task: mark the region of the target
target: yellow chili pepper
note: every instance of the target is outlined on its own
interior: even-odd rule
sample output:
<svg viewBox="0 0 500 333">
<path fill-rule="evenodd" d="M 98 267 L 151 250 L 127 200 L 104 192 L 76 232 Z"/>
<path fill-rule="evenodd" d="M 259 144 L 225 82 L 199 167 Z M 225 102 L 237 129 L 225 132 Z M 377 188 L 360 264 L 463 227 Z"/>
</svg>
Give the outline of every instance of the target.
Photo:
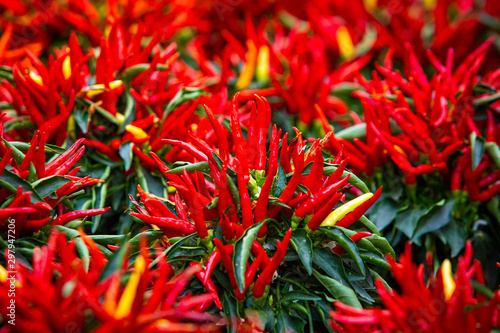
<svg viewBox="0 0 500 333">
<path fill-rule="evenodd" d="M 0 282 L 5 283 L 7 280 L 8 274 L 6 269 L 1 265 L 0 266 Z"/>
<path fill-rule="evenodd" d="M 92 98 L 104 92 L 106 88 L 104 84 L 98 84 L 90 86 L 89 85 L 86 95 L 88 98 Z M 112 90 L 120 87 L 123 86 L 123 82 L 120 80 L 114 80 L 116 81 L 111 81 L 109 84 L 110 89 Z"/>
<path fill-rule="evenodd" d="M 42 86 L 43 86 L 43 81 L 42 77 L 35 73 L 36 72 L 30 71 L 29 74 L 30 78 L 39 85 Z"/>
<path fill-rule="evenodd" d="M 141 276 L 144 272 L 146 267 L 146 262 L 143 256 L 139 256 L 135 262 L 134 266 L 135 270 L 132 272 L 128 282 L 118 304 L 114 317 L 117 319 L 121 319 L 128 316 L 130 314 L 134 299 L 135 299 L 137 288 L 140 281 Z"/>
<path fill-rule="evenodd" d="M 269 79 L 270 65 L 270 60 L 269 49 L 267 45 L 264 45 L 260 47 L 258 54 L 257 64 L 256 71 L 256 76 L 257 80 L 262 81 L 268 81 Z"/>
<path fill-rule="evenodd" d="M 345 59 L 349 59 L 353 57 L 355 52 L 355 48 L 348 30 L 345 26 L 342 26 L 337 29 L 336 34 L 336 38 L 338 42 L 340 55 Z"/>
<path fill-rule="evenodd" d="M 366 201 L 370 199 L 373 195 L 373 193 L 366 193 L 346 203 L 329 214 L 326 218 L 321 224 L 320 226 L 332 226 L 350 212 L 352 211 Z"/>
<path fill-rule="evenodd" d="M 136 126 L 130 124 L 125 127 L 125 130 L 132 134 L 135 138 L 135 139 L 139 140 L 144 139 L 148 137 L 147 133 L 142 129 Z"/>
<path fill-rule="evenodd" d="M 256 65 L 257 57 L 258 50 L 253 41 L 247 41 L 248 52 L 246 58 L 246 63 L 244 68 L 240 75 L 240 76 L 236 84 L 236 89 L 240 90 L 245 88 L 249 86 L 251 82 L 254 75 Z"/>
<path fill-rule="evenodd" d="M 70 57 L 71 56 L 67 55 L 64 60 L 62 66 L 63 75 L 66 80 L 70 78 L 72 73 Z"/>
<path fill-rule="evenodd" d="M 445 259 L 442 264 L 441 268 L 441 272 L 443 280 L 443 286 L 444 290 L 445 298 L 446 301 L 450 299 L 454 292 L 456 285 L 454 279 L 453 279 L 451 262 L 447 259 Z"/>
</svg>

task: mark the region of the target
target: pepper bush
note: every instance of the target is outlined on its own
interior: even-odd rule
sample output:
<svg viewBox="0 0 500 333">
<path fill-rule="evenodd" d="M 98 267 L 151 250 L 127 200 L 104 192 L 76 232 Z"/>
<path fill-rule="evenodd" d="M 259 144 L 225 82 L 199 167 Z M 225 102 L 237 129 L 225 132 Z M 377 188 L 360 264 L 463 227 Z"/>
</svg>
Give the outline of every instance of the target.
<svg viewBox="0 0 500 333">
<path fill-rule="evenodd" d="M 500 15 L 496 1 L 387 1 L 383 0 L 325 1 L 184 1 L 138 0 L 130 1 L 16 0 L 0 2 L 0 250 L 0 320 L 3 332 L 118 331 L 159 332 L 386 332 L 490 331 L 499 328 L 500 195 L 499 50 Z"/>
</svg>

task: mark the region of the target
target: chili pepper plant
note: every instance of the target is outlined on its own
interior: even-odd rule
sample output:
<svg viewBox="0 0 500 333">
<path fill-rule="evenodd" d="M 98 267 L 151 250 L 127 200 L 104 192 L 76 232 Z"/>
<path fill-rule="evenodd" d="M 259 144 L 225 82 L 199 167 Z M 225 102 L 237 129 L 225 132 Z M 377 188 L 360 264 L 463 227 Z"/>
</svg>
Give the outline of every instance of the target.
<svg viewBox="0 0 500 333">
<path fill-rule="evenodd" d="M 500 15 L 496 1 L 387 1 L 383 0 L 271 1 L 149 1 L 0 0 L 0 250 L 0 323 L 2 332 L 55 332 L 73 330 L 88 332 L 295 332 L 450 331 L 485 332 L 499 327 L 498 277 L 500 237 L 499 37 Z"/>
</svg>

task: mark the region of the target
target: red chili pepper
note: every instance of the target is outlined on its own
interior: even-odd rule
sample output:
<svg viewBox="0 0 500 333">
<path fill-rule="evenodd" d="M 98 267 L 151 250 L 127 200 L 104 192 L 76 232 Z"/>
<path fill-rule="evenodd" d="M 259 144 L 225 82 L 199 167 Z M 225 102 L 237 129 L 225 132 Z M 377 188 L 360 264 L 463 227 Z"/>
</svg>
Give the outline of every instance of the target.
<svg viewBox="0 0 500 333">
<path fill-rule="evenodd" d="M 168 181 L 172 181 L 178 183 L 183 183 L 181 179 L 177 174 L 174 174 L 166 173 L 170 170 L 161 160 L 154 152 L 150 152 L 151 155 L 162 173 Z"/>
<path fill-rule="evenodd" d="M 6 207 L 8 208 L 4 208 L 0 209 L 0 218 L 11 216 L 18 214 L 28 214 L 36 212 L 36 209 L 28 207 Z"/>
<path fill-rule="evenodd" d="M 19 169 L 19 172 L 22 172 L 27 171 L 34 158 L 37 148 L 39 136 L 39 133 L 37 132 L 30 143 L 30 146 L 23 160 Z"/>
<path fill-rule="evenodd" d="M 11 148 L 12 149 L 8 149 L 7 151 L 2 158 L 2 159 L 0 162 L 0 175 L 3 174 L 4 171 L 10 160 L 12 155 L 13 149 Z"/>
<path fill-rule="evenodd" d="M 444 149 L 438 156 L 438 160 L 441 161 L 446 162 L 449 156 L 454 152 L 462 147 L 463 143 L 462 141 L 458 141 L 460 142 L 455 142 Z"/>
<path fill-rule="evenodd" d="M 67 173 L 69 169 L 75 165 L 81 157 L 85 151 L 85 147 L 83 146 L 72 156 L 58 168 L 55 170 L 50 174 L 48 174 L 49 176 L 56 175 L 63 175 Z"/>
<path fill-rule="evenodd" d="M 489 142 L 495 142 L 495 126 L 494 117 L 492 112 L 489 108 L 487 111 L 487 120 L 488 118 L 486 133 L 486 141 Z"/>
<path fill-rule="evenodd" d="M 134 154 L 138 157 L 139 160 L 142 164 L 144 166 L 151 171 L 155 171 L 156 169 L 156 164 L 154 160 L 150 157 L 144 153 L 134 144 L 132 149 Z"/>
<path fill-rule="evenodd" d="M 180 219 L 173 218 L 167 217 L 163 217 L 144 215 L 138 213 L 132 212 L 131 215 L 141 220 L 146 223 L 151 224 L 157 225 L 160 229 L 167 230 L 172 230 L 177 231 L 185 235 L 191 234 L 197 231 L 193 225 L 187 222 Z"/>
<path fill-rule="evenodd" d="M 258 147 L 257 152 L 257 158 L 255 168 L 257 170 L 264 170 L 266 166 L 266 144 L 267 134 L 269 129 L 270 117 L 270 108 L 268 103 L 259 96 L 255 95 L 256 100 L 258 108 L 257 123 L 257 143 Z"/>
<path fill-rule="evenodd" d="M 176 208 L 177 213 L 182 220 L 187 221 L 187 214 L 184 208 L 184 206 L 178 193 L 176 192 L 174 196 L 174 201 Z"/>
<path fill-rule="evenodd" d="M 99 215 L 104 213 L 110 209 L 110 207 L 106 207 L 108 208 L 96 209 L 92 209 L 84 210 L 69 212 L 58 217 L 54 219 L 51 223 L 51 225 L 62 225 L 70 221 L 77 219 L 93 216 Z"/>
<path fill-rule="evenodd" d="M 350 237 L 351 240 L 355 242 L 356 242 L 363 238 L 372 236 L 373 235 L 369 232 L 358 232 Z M 345 249 L 340 246 L 341 245 L 337 245 L 331 250 L 335 253 L 339 255 L 345 253 Z"/>
<path fill-rule="evenodd" d="M 265 250 L 263 249 L 261 244 L 256 240 L 254 240 L 251 247 L 252 253 L 253 253 L 255 257 L 257 257 L 263 254 L 263 258 L 261 263 L 260 265 L 260 269 L 262 270 L 269 264 L 270 260 Z"/>
<path fill-rule="evenodd" d="M 235 292 L 235 296 L 238 301 L 242 301 L 244 298 L 249 287 L 253 281 L 257 272 L 257 270 L 264 257 L 265 253 L 261 253 L 261 255 L 260 255 L 255 259 L 247 270 L 245 276 L 245 287 L 243 292 L 242 293 L 238 287 Z"/>
<path fill-rule="evenodd" d="M 479 189 L 481 189 L 487 187 L 487 186 L 496 182 L 499 180 L 500 180 L 500 170 L 496 170 L 485 176 L 478 181 L 478 185 Z"/>
<path fill-rule="evenodd" d="M 314 214 L 310 221 L 309 221 L 307 226 L 310 230 L 315 231 L 329 214 L 330 214 L 332 210 L 338 202 L 342 196 L 344 194 L 340 193 L 335 193 L 332 197 L 325 205 L 324 207 Z"/>
<path fill-rule="evenodd" d="M 83 144 L 87 146 L 89 146 L 95 149 L 101 153 L 108 157 L 113 161 L 120 161 L 121 159 L 115 151 L 109 146 L 105 144 L 95 140 L 84 139 Z"/>
<path fill-rule="evenodd" d="M 190 199 L 190 212 L 192 213 L 192 217 L 195 223 L 196 230 L 200 238 L 204 239 L 204 238 L 208 236 L 208 232 L 204 217 L 202 201 L 201 200 L 200 195 L 197 191 L 189 175 L 185 169 L 183 171 L 183 178 L 190 194 L 189 201 Z"/>
<path fill-rule="evenodd" d="M 38 179 L 42 179 L 45 175 L 45 145 L 48 138 L 48 130 L 43 130 L 40 135 L 40 141 L 39 139 L 38 149 L 35 155 L 35 158 L 34 163 L 37 176 Z"/>
<path fill-rule="evenodd" d="M 235 147 L 236 157 L 240 164 L 244 183 L 248 183 L 249 179 L 248 163 L 248 159 L 246 151 L 247 147 L 247 143 L 244 138 L 241 131 L 241 126 L 239 121 L 238 106 L 238 99 L 239 93 L 236 93 L 232 99 L 231 120 L 231 127 L 233 139 Z"/>
<path fill-rule="evenodd" d="M 312 193 L 316 193 L 321 185 L 321 180 L 323 176 L 323 168 L 324 160 L 323 155 L 320 147 L 313 153 L 315 154 L 312 167 L 308 175 L 302 184 L 307 187 Z"/>
<path fill-rule="evenodd" d="M 206 265 L 205 271 L 206 273 L 205 278 L 201 282 L 205 285 L 207 281 L 210 277 L 212 274 L 213 270 L 217 265 L 220 261 L 221 257 L 220 251 L 217 247 L 212 253 L 208 259 Z"/>
<path fill-rule="evenodd" d="M 287 143 L 288 137 L 288 133 L 285 133 L 281 142 L 282 142 L 280 156 L 280 164 L 283 169 L 284 169 L 285 173 L 288 173 L 292 171 L 290 161 L 290 157 L 288 153 L 288 141 Z"/>
<path fill-rule="evenodd" d="M 270 145 L 270 149 L 271 151 L 269 159 L 268 171 L 266 177 L 265 181 L 263 185 L 254 210 L 255 218 L 255 223 L 258 223 L 266 218 L 267 214 L 267 206 L 269 201 L 269 197 L 272 187 L 273 182 L 277 171 L 278 165 L 279 136 L 276 132 L 276 126 L 273 126 L 273 132 L 272 139 Z"/>
<path fill-rule="evenodd" d="M 219 122 L 215 117 L 213 113 L 209 107 L 205 103 L 203 106 L 211 123 L 218 138 L 219 152 L 222 156 L 221 156 L 223 161 L 227 161 L 229 157 L 229 152 L 228 143 L 226 135 Z M 238 145 L 235 139 L 236 149 L 238 149 Z M 235 137 L 234 130 L 232 127 L 233 133 L 233 137 Z"/>
<path fill-rule="evenodd" d="M 220 252 L 221 258 L 221 260 L 228 273 L 228 278 L 229 276 L 230 283 L 233 289 L 237 289 L 237 285 L 235 275 L 232 258 L 231 257 L 232 253 L 234 250 L 233 246 L 230 247 L 230 251 L 228 251 L 228 249 L 224 247 L 220 240 L 216 238 L 215 237 L 213 241 L 217 248 Z"/>
<path fill-rule="evenodd" d="M 326 186 L 332 185 L 334 183 L 341 179 L 347 165 L 348 161 L 346 158 L 345 160 L 343 160 L 337 168 L 329 178 L 327 182 L 326 181 Z"/>
<path fill-rule="evenodd" d="M 45 171 L 46 174 L 49 175 L 53 172 L 52 171 L 61 166 L 69 157 L 75 153 L 82 143 L 83 143 L 84 139 L 79 139 L 67 150 L 62 154 L 58 156 L 55 160 L 51 162 L 46 166 Z"/>
<path fill-rule="evenodd" d="M 200 161 L 208 161 L 207 155 L 197 149 L 192 145 L 188 143 L 181 141 L 169 139 L 163 139 L 160 141 L 170 144 L 175 145 L 185 150 L 189 153 L 195 158 Z"/>
<path fill-rule="evenodd" d="M 347 228 L 353 223 L 359 220 L 366 212 L 379 198 L 382 192 L 382 187 L 379 187 L 372 197 L 368 200 L 364 202 L 349 213 L 334 225 L 341 227 Z"/>
<path fill-rule="evenodd" d="M 312 198 L 309 199 L 304 203 L 296 210 L 294 214 L 299 218 L 303 218 L 307 214 L 312 211 L 326 198 L 330 197 L 340 188 L 346 184 L 348 180 L 350 175 L 349 174 L 337 182 L 331 185 L 319 192 Z"/>
<path fill-rule="evenodd" d="M 256 133 L 257 127 L 256 123 L 257 119 L 257 113 L 255 101 L 251 101 L 250 108 L 250 118 L 247 135 L 247 143 L 246 147 L 248 160 L 248 167 L 251 171 L 255 169 L 255 162 L 257 155 L 257 142 Z"/>
<path fill-rule="evenodd" d="M 220 181 L 216 183 L 219 191 L 218 202 L 218 209 L 220 215 L 224 215 L 229 207 L 231 207 L 229 211 L 229 216 L 232 221 L 239 221 L 236 210 L 233 197 L 228 188 L 228 184 L 227 175 L 228 166 L 226 162 L 224 162 L 221 169 L 220 176 Z"/>
<path fill-rule="evenodd" d="M 264 269 L 259 276 L 256 281 L 253 288 L 253 296 L 256 298 L 260 298 L 264 293 L 265 287 L 271 283 L 273 275 L 285 257 L 287 248 L 292 234 L 292 229 L 290 228 L 287 232 L 281 243 L 278 239 L 277 250 L 270 262 Z"/>
<path fill-rule="evenodd" d="M 482 192 L 478 194 L 470 197 L 472 201 L 477 201 L 484 202 L 489 200 L 496 195 L 500 194 L 500 184 L 497 184 L 493 186 Z"/>
<path fill-rule="evenodd" d="M 230 222 L 228 217 L 224 214 L 220 217 L 219 224 L 220 226 L 225 239 L 227 240 L 231 240 L 234 239 L 235 235 L 235 232 L 231 226 L 231 222 Z"/>
<path fill-rule="evenodd" d="M 217 308 L 222 309 L 222 305 L 220 300 L 218 294 L 217 290 L 214 284 L 207 271 L 204 271 L 203 268 L 200 263 L 196 262 L 197 261 L 193 261 L 188 265 L 191 267 L 196 267 L 200 270 L 196 273 L 195 274 L 213 298 L 214 303 L 216 304 Z"/>
<path fill-rule="evenodd" d="M 299 147 L 297 144 L 294 154 L 294 173 L 291 178 L 289 182 L 283 191 L 279 198 L 280 201 L 286 204 L 289 202 L 293 195 L 302 178 L 302 174 L 304 167 L 304 154 L 303 152 L 299 154 Z M 271 217 L 273 217 L 283 208 L 280 206 L 276 206 L 271 208 L 268 215 Z"/>
<path fill-rule="evenodd" d="M 242 219 L 242 224 L 245 229 L 250 228 L 253 224 L 253 220 L 252 207 L 250 198 L 247 187 L 247 183 L 244 178 L 245 175 L 242 169 L 244 167 L 238 162 L 238 174 L 237 172 L 238 187 L 240 198 L 241 209 Z"/>
</svg>

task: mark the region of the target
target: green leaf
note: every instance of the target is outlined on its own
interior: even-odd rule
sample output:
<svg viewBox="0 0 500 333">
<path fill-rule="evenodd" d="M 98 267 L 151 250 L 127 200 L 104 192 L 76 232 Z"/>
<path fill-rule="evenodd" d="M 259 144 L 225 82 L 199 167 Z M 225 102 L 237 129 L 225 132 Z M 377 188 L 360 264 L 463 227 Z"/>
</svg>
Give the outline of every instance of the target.
<svg viewBox="0 0 500 333">
<path fill-rule="evenodd" d="M 354 174 L 347 170 L 344 170 L 342 177 L 349 175 L 348 183 L 354 186 L 360 190 L 365 193 L 369 193 L 371 192 L 365 183 L 358 177 Z M 325 164 L 324 168 L 323 173 L 326 176 L 330 176 L 336 171 L 338 167 L 337 165 Z"/>
<path fill-rule="evenodd" d="M 473 170 L 475 170 L 479 164 L 483 156 L 485 148 L 485 141 L 483 137 L 477 137 L 476 133 L 472 132 L 470 135 L 472 161 L 472 166 Z"/>
<path fill-rule="evenodd" d="M 61 154 L 65 152 L 65 149 L 59 147 L 55 145 L 49 144 L 45 144 L 45 152 L 48 153 L 52 153 Z M 27 142 L 11 141 L 10 140 L 10 144 L 18 149 L 22 151 L 26 151 L 30 148 L 31 144 Z M 38 150 L 38 147 L 35 149 Z"/>
<path fill-rule="evenodd" d="M 80 110 L 76 109 L 73 113 L 75 121 L 77 125 L 85 135 L 88 131 L 89 126 L 90 122 L 90 115 L 88 111 L 84 109 L 85 110 Z"/>
<path fill-rule="evenodd" d="M 51 176 L 42 179 L 33 183 L 32 185 L 36 190 L 41 197 L 44 198 L 55 192 L 57 190 L 62 186 L 71 181 L 71 180 L 59 175 Z"/>
<path fill-rule="evenodd" d="M 452 219 L 451 223 L 450 223 L 440 230 L 445 240 L 446 244 L 450 245 L 451 249 L 451 257 L 455 257 L 461 252 L 465 245 L 466 237 L 467 239 L 465 224 L 460 220 Z"/>
<path fill-rule="evenodd" d="M 396 257 L 394 250 L 385 237 L 382 237 L 377 235 L 373 235 L 368 237 L 363 238 L 363 240 L 367 240 L 371 242 L 374 246 L 381 250 L 383 254 L 390 254 L 393 258 L 397 258 Z"/>
<path fill-rule="evenodd" d="M 493 142 L 489 142 L 485 143 L 485 149 L 490 157 L 493 159 L 497 168 L 500 168 L 500 148 L 497 143 Z"/>
<path fill-rule="evenodd" d="M 287 183 L 286 178 L 286 174 L 284 170 L 281 166 L 278 166 L 278 169 L 277 174 L 274 178 L 273 184 L 271 192 L 271 197 L 278 198 L 284 190 L 286 187 Z"/>
<path fill-rule="evenodd" d="M 413 236 L 412 235 L 412 240 L 418 243 L 421 236 L 434 231 L 441 229 L 449 223 L 451 219 L 451 214 L 456 201 L 452 200 L 445 203 L 445 200 L 441 200 L 441 201 L 435 204 L 419 219 L 417 227 Z"/>
<path fill-rule="evenodd" d="M 112 244 L 112 245 L 120 243 L 123 241 L 124 235 L 88 235 L 88 237 L 98 244 Z"/>
<path fill-rule="evenodd" d="M 90 255 L 89 250 L 83 239 L 80 237 L 76 237 L 75 240 L 76 246 L 76 250 L 82 260 L 83 266 L 84 264 L 84 270 L 88 272 L 90 261 Z"/>
<path fill-rule="evenodd" d="M 304 291 L 299 290 L 295 290 L 293 291 L 287 292 L 287 293 L 283 295 L 275 305 L 290 301 L 294 301 L 298 300 L 305 301 L 318 301 L 322 298 L 318 296 Z"/>
<path fill-rule="evenodd" d="M 105 207 L 107 195 L 107 189 L 109 185 L 108 181 L 107 183 L 103 183 L 96 185 L 98 186 L 93 187 L 92 192 L 93 196 L 92 198 L 93 208 L 96 209 L 100 209 Z M 91 230 L 92 228 L 92 234 L 96 232 L 100 224 L 101 218 L 103 214 L 102 214 L 97 215 L 92 217 L 93 224 Z"/>
<path fill-rule="evenodd" d="M 198 171 L 203 172 L 209 170 L 209 166 L 208 162 L 199 162 L 197 163 L 184 163 L 184 165 L 177 167 L 173 168 L 165 173 L 171 174 L 169 173 L 176 174 L 182 173 L 185 169 L 188 173 Z"/>
<path fill-rule="evenodd" d="M 346 128 L 335 133 L 335 137 L 350 141 L 354 140 L 355 138 L 360 139 L 364 139 L 366 136 L 366 123 L 361 123 L 359 124 L 350 126 Z"/>
<path fill-rule="evenodd" d="M 344 285 L 349 287 L 349 283 L 346 276 L 343 264 L 342 258 L 338 255 L 334 253 L 328 248 L 320 248 L 314 250 L 313 255 L 313 260 L 314 264 L 318 265 L 324 272 Z"/>
<path fill-rule="evenodd" d="M 350 288 L 341 283 L 336 280 L 321 274 L 317 271 L 313 269 L 313 274 L 319 281 L 331 294 L 335 299 L 347 305 L 360 309 L 362 308 L 361 304 L 357 298 L 355 292 Z"/>
<path fill-rule="evenodd" d="M 234 246 L 233 260 L 234 270 L 238 287 L 239 287 L 241 292 L 243 292 L 245 287 L 245 281 L 246 265 L 248 261 L 250 254 L 251 247 L 253 243 L 256 238 L 258 233 L 262 226 L 271 219 L 266 219 L 256 224 L 245 230 L 244 234 L 236 242 Z"/>
<path fill-rule="evenodd" d="M 276 311 L 277 319 L 276 326 L 275 328 L 276 332 L 284 332 L 288 333 L 303 332 L 305 324 L 303 320 L 291 315 L 284 307 L 280 306 Z"/>
<path fill-rule="evenodd" d="M 320 227 L 319 229 L 326 232 L 344 249 L 351 259 L 353 259 L 359 268 L 361 273 L 365 276 L 366 272 L 365 267 L 363 261 L 359 255 L 359 252 L 356 243 L 346 236 L 342 230 L 334 226 L 332 227 Z"/>
<path fill-rule="evenodd" d="M 223 310 L 226 318 L 228 322 L 228 328 L 229 332 L 233 333 L 237 333 L 236 326 L 237 328 L 237 323 L 239 320 L 237 313 L 237 308 L 235 300 L 228 292 L 223 292 L 222 295 L 221 301 L 223 306 L 222 307 Z"/>
<path fill-rule="evenodd" d="M 292 245 L 296 251 L 301 261 L 304 265 L 309 275 L 313 274 L 312 273 L 312 252 L 313 254 L 312 242 L 307 233 L 304 229 L 298 229 L 292 232 L 291 241 Z"/>
<path fill-rule="evenodd" d="M 20 177 L 16 174 L 8 170 L 4 170 L 4 172 L 0 176 L 0 187 L 4 188 L 14 193 L 16 192 L 17 188 L 22 187 L 23 192 L 31 192 L 31 200 L 33 203 L 44 202 L 43 199 L 30 183 Z"/>
<path fill-rule="evenodd" d="M 395 222 L 395 227 L 399 230 L 410 239 L 414 233 L 415 230 L 418 224 L 419 219 L 426 213 L 426 209 L 422 207 L 411 207 L 397 214 Z"/>
<path fill-rule="evenodd" d="M 390 269 L 390 265 L 389 264 L 385 259 L 385 258 L 376 253 L 369 251 L 360 250 L 360 256 L 364 262 L 366 262 L 377 266 L 388 270 Z"/>
<path fill-rule="evenodd" d="M 135 113 L 135 100 L 130 93 L 127 92 L 123 95 L 125 95 L 125 106 L 126 104 L 124 115 L 123 113 L 124 119 L 124 120 L 120 125 L 118 131 L 118 133 L 123 133 L 125 129 L 125 127 L 131 123 L 134 119 Z"/>
<path fill-rule="evenodd" d="M 129 170 L 132 164 L 133 153 L 132 151 L 133 143 L 128 141 L 122 144 L 119 149 L 119 155 L 122 159 L 124 162 L 125 171 Z"/>
<path fill-rule="evenodd" d="M 101 273 L 99 279 L 101 282 L 107 278 L 117 271 L 122 269 L 124 260 L 126 260 L 125 256 L 127 252 L 127 244 L 129 236 L 128 233 L 123 239 L 122 243 L 119 249 L 116 251 L 111 259 L 104 268 Z"/>
<path fill-rule="evenodd" d="M 372 222 L 376 225 L 379 230 L 383 230 L 394 221 L 395 218 L 400 207 L 395 201 L 390 198 L 385 198 L 380 200 L 377 205 L 374 212 L 371 216 Z"/>
<path fill-rule="evenodd" d="M 141 238 L 145 237 L 148 243 L 148 244 L 158 239 L 164 235 L 162 231 L 160 230 L 147 230 L 147 231 L 140 233 L 135 236 L 129 241 L 130 247 L 130 252 L 133 253 L 139 250 L 139 243 Z"/>
<path fill-rule="evenodd" d="M 197 98 L 202 95 L 206 95 L 207 93 L 203 89 L 199 88 L 184 87 L 179 91 L 169 103 L 165 109 L 163 118 L 162 123 L 165 121 L 167 115 L 172 111 L 181 105 Z"/>
<path fill-rule="evenodd" d="M 380 233 L 375 224 L 368 219 L 364 214 L 358 221 L 366 227 L 368 231 L 374 234 L 379 235 L 380 235 Z"/>
</svg>

